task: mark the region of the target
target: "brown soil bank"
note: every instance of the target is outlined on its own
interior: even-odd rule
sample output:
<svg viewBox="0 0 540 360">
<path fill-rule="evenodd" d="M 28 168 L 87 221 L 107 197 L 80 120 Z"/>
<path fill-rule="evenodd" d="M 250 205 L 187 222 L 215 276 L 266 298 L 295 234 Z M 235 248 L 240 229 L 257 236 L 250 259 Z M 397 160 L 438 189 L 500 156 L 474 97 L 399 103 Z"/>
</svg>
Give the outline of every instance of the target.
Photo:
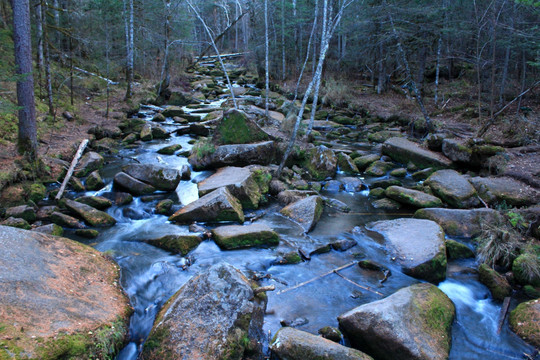
<svg viewBox="0 0 540 360">
<path fill-rule="evenodd" d="M 35 232 L 0 226 L 0 310 L 0 359 L 27 358 L 52 359 L 87 359 L 91 358 L 112 359 L 123 344 L 127 333 L 130 309 L 128 300 L 118 284 L 119 268 L 94 249 L 65 238 L 45 235 Z"/>
</svg>

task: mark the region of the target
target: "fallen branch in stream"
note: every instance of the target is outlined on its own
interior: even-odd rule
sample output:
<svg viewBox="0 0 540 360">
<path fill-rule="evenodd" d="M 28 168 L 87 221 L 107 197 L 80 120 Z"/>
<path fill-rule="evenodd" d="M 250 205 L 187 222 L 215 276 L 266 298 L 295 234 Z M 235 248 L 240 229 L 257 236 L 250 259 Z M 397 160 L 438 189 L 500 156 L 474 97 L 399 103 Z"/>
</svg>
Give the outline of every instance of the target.
<svg viewBox="0 0 540 360">
<path fill-rule="evenodd" d="M 66 186 L 72 175 L 79 160 L 79 159 L 82 155 L 89 141 L 88 139 L 84 139 L 79 146 L 79 147 L 72 161 L 68 171 L 60 188 L 58 193 L 55 198 L 57 201 L 60 200 L 64 192 Z"/>
<path fill-rule="evenodd" d="M 509 297 L 505 297 L 501 308 L 498 326 L 497 330 L 497 334 L 500 334 L 505 319 L 507 314 L 510 303 L 511 298 Z"/>
<path fill-rule="evenodd" d="M 276 294 L 282 294 L 295 289 L 299 288 L 315 281 L 334 273 L 346 280 L 363 289 L 374 293 L 378 295 L 383 296 L 383 294 L 372 289 L 368 287 L 363 286 L 343 276 L 342 274 L 338 273 L 338 271 L 345 269 L 357 264 L 357 262 L 352 262 L 337 268 L 329 271 L 316 277 L 301 283 L 289 288 L 280 291 Z"/>
<path fill-rule="evenodd" d="M 275 290 L 275 286 L 274 285 L 270 285 L 268 286 L 264 286 L 256 288 L 253 291 L 254 294 L 256 295 L 260 293 L 264 293 L 269 291 L 273 291 Z"/>
</svg>

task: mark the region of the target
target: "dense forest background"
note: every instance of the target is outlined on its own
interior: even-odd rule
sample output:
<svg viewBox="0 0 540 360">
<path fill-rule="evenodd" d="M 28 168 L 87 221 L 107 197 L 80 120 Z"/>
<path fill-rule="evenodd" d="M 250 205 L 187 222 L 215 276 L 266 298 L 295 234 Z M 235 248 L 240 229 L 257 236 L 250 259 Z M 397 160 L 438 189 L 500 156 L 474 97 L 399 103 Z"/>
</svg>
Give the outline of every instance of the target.
<svg viewBox="0 0 540 360">
<path fill-rule="evenodd" d="M 244 53 L 244 64 L 265 81 L 265 38 L 269 44 L 269 75 L 273 88 L 293 94 L 305 63 L 305 71 L 300 87 L 301 92 L 315 71 L 325 29 L 325 19 L 331 22 L 343 11 L 329 44 L 321 84 L 322 103 L 355 108 L 358 93 L 382 94 L 395 93 L 414 98 L 416 90 L 432 115 L 442 109 L 464 112 L 481 123 L 486 119 L 493 119 L 503 110 L 524 118 L 531 110 L 518 95 L 524 93 L 534 100 L 534 88 L 539 78 L 540 52 L 540 9 L 538 1 L 526 0 L 411 0 L 272 0 L 211 0 L 30 0 L 35 89 L 38 120 L 55 124 L 59 110 L 73 110 L 79 98 L 83 100 L 90 93 L 108 93 L 111 88 L 123 90 L 128 101 L 135 90 L 151 97 L 157 91 L 155 85 L 162 80 L 175 87 L 187 87 L 184 75 L 200 54 L 214 55 L 211 37 L 221 53 Z M 2 121 L 1 141 L 12 141 L 16 127 L 16 102 L 12 29 L 12 9 L 8 0 L 0 0 L 0 71 L 1 91 L 0 114 Z M 265 33 L 265 13 L 269 29 Z M 195 16 L 194 9 L 201 16 L 203 22 Z"/>
</svg>

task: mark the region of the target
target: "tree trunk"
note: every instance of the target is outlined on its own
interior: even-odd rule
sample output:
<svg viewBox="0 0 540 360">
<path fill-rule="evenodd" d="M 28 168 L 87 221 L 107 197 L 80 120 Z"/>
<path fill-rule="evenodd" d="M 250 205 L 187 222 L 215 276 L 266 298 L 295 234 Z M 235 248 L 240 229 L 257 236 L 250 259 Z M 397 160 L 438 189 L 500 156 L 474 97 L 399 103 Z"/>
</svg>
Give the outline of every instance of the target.
<svg viewBox="0 0 540 360">
<path fill-rule="evenodd" d="M 439 85 L 440 69 L 440 61 L 442 42 L 442 35 L 439 35 L 437 50 L 436 67 L 435 87 L 434 94 L 434 102 L 437 107 L 438 104 L 438 89 Z"/>
<path fill-rule="evenodd" d="M 286 65 L 285 44 L 285 1 L 283 0 L 281 2 L 281 31 L 282 63 L 282 80 L 283 82 L 286 78 Z"/>
<path fill-rule="evenodd" d="M 40 99 L 42 96 L 42 75 L 44 71 L 44 62 L 43 39 L 43 29 L 42 10 L 42 6 L 41 1 L 43 0 L 38 0 L 35 7 L 36 23 L 37 47 L 37 55 L 38 77 L 38 83 L 39 93 Z"/>
<path fill-rule="evenodd" d="M 42 12 L 43 30 L 44 61 L 45 73 L 45 77 L 47 93 L 48 104 L 49 114 L 54 120 L 55 116 L 53 96 L 52 85 L 52 80 L 50 66 L 50 58 L 49 43 L 47 25 L 47 18 L 46 9 L 48 8 L 48 4 L 45 0 L 41 7 Z"/>
<path fill-rule="evenodd" d="M 134 37 L 133 33 L 134 29 L 134 11 L 133 0 L 123 0 L 124 7 L 124 11 L 126 46 L 126 83 L 127 81 L 125 100 L 131 99 L 132 95 L 132 86 L 134 75 Z"/>
<path fill-rule="evenodd" d="M 36 119 L 34 97 L 34 85 L 32 71 L 31 27 L 30 22 L 30 11 L 29 0 L 12 0 L 11 3 L 13 11 L 13 36 L 15 52 L 15 60 L 17 67 L 16 73 L 22 76 L 17 80 L 17 96 L 19 109 L 18 140 L 18 150 L 20 154 L 25 154 L 31 162 L 37 160 L 37 140 Z"/>
<path fill-rule="evenodd" d="M 264 0 L 264 8 L 265 30 L 265 113 L 266 121 L 270 120 L 269 119 L 269 80 L 269 47 L 268 26 L 268 0 Z"/>
<path fill-rule="evenodd" d="M 317 0 L 315 2 L 314 20 L 307 47 L 306 56 L 302 67 L 299 75 L 295 89 L 294 97 L 293 101 L 297 100 L 299 86 L 304 72 L 310 55 L 310 50 L 311 46 L 314 36 L 317 25 L 318 14 L 319 8 L 319 1 Z"/>
</svg>

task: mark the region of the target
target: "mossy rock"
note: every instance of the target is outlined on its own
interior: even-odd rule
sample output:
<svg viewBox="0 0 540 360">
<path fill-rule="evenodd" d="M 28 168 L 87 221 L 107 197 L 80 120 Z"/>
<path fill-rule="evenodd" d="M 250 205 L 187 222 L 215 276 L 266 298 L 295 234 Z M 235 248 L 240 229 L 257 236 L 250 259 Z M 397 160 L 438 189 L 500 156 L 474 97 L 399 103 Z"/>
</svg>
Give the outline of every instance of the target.
<svg viewBox="0 0 540 360">
<path fill-rule="evenodd" d="M 31 227 L 29 223 L 25 220 L 21 218 L 19 218 L 9 217 L 9 218 L 1 222 L 0 221 L 0 225 L 1 225 L 18 228 L 27 230 L 31 229 Z"/>
<path fill-rule="evenodd" d="M 509 320 L 510 327 L 524 340 L 536 347 L 540 347 L 540 299 L 537 299 L 526 302 L 520 304 L 510 313 Z"/>
<path fill-rule="evenodd" d="M 102 188 L 106 185 L 100 175 L 98 170 L 91 172 L 90 174 L 87 178 L 85 182 L 86 188 L 91 191 L 103 189 Z"/>
<path fill-rule="evenodd" d="M 266 225 L 264 224 L 253 224 L 246 226 L 232 225 L 219 227 L 212 230 L 213 237 L 216 244 L 222 248 L 227 250 L 250 247 L 261 246 L 274 246 L 279 244 L 279 235 Z"/>
<path fill-rule="evenodd" d="M 28 196 L 28 200 L 35 202 L 33 203 L 37 203 L 42 200 L 43 200 L 46 194 L 46 189 L 44 185 L 40 183 L 32 183 L 29 188 L 27 198 Z"/>
<path fill-rule="evenodd" d="M 99 237 L 99 231 L 98 231 L 94 229 L 77 229 L 75 232 L 76 235 L 84 238 L 91 239 L 96 238 L 98 235 Z"/>
<path fill-rule="evenodd" d="M 501 275 L 491 268 L 486 264 L 481 264 L 479 268 L 479 279 L 482 283 L 488 287 L 491 292 L 494 299 L 499 301 L 503 301 L 505 297 L 510 296 L 512 292 L 512 288 L 504 276 Z"/>
<path fill-rule="evenodd" d="M 534 287 L 530 285 L 526 285 L 523 287 L 523 291 L 528 298 L 535 299 L 540 298 L 540 288 L 538 287 Z"/>
<path fill-rule="evenodd" d="M 466 245 L 451 239 L 447 239 L 445 243 L 446 245 L 447 255 L 449 260 L 458 259 L 471 258 L 475 257 L 474 252 Z"/>
<path fill-rule="evenodd" d="M 393 168 L 395 167 L 394 163 L 382 161 L 375 161 L 366 169 L 365 174 L 371 176 L 378 177 L 383 176 L 389 171 Z"/>
<path fill-rule="evenodd" d="M 218 145 L 235 144 L 241 144 L 254 143 L 268 140 L 268 136 L 254 121 L 250 120 L 244 112 L 234 109 L 225 112 L 222 120 L 216 125 L 215 134 L 213 138 L 213 142 Z"/>
<path fill-rule="evenodd" d="M 145 240 L 145 242 L 152 245 L 171 252 L 176 254 L 180 254 L 183 256 L 187 255 L 190 251 L 194 249 L 200 244 L 202 240 L 199 235 L 192 235 L 188 234 L 186 235 L 167 235 L 157 239 Z"/>
<path fill-rule="evenodd" d="M 179 144 L 173 144 L 175 145 L 170 145 L 159 149 L 157 152 L 157 153 L 165 155 L 172 155 L 177 151 L 181 149 L 183 147 Z"/>
<path fill-rule="evenodd" d="M 380 155 L 376 154 L 368 154 L 370 155 L 365 155 L 354 158 L 354 162 L 356 166 L 357 166 L 359 170 L 363 170 L 365 169 L 371 164 L 379 160 L 380 159 Z"/>
<path fill-rule="evenodd" d="M 171 211 L 173 203 L 173 201 L 169 199 L 164 199 L 157 204 L 155 209 L 155 213 L 162 215 L 171 215 Z"/>
</svg>

